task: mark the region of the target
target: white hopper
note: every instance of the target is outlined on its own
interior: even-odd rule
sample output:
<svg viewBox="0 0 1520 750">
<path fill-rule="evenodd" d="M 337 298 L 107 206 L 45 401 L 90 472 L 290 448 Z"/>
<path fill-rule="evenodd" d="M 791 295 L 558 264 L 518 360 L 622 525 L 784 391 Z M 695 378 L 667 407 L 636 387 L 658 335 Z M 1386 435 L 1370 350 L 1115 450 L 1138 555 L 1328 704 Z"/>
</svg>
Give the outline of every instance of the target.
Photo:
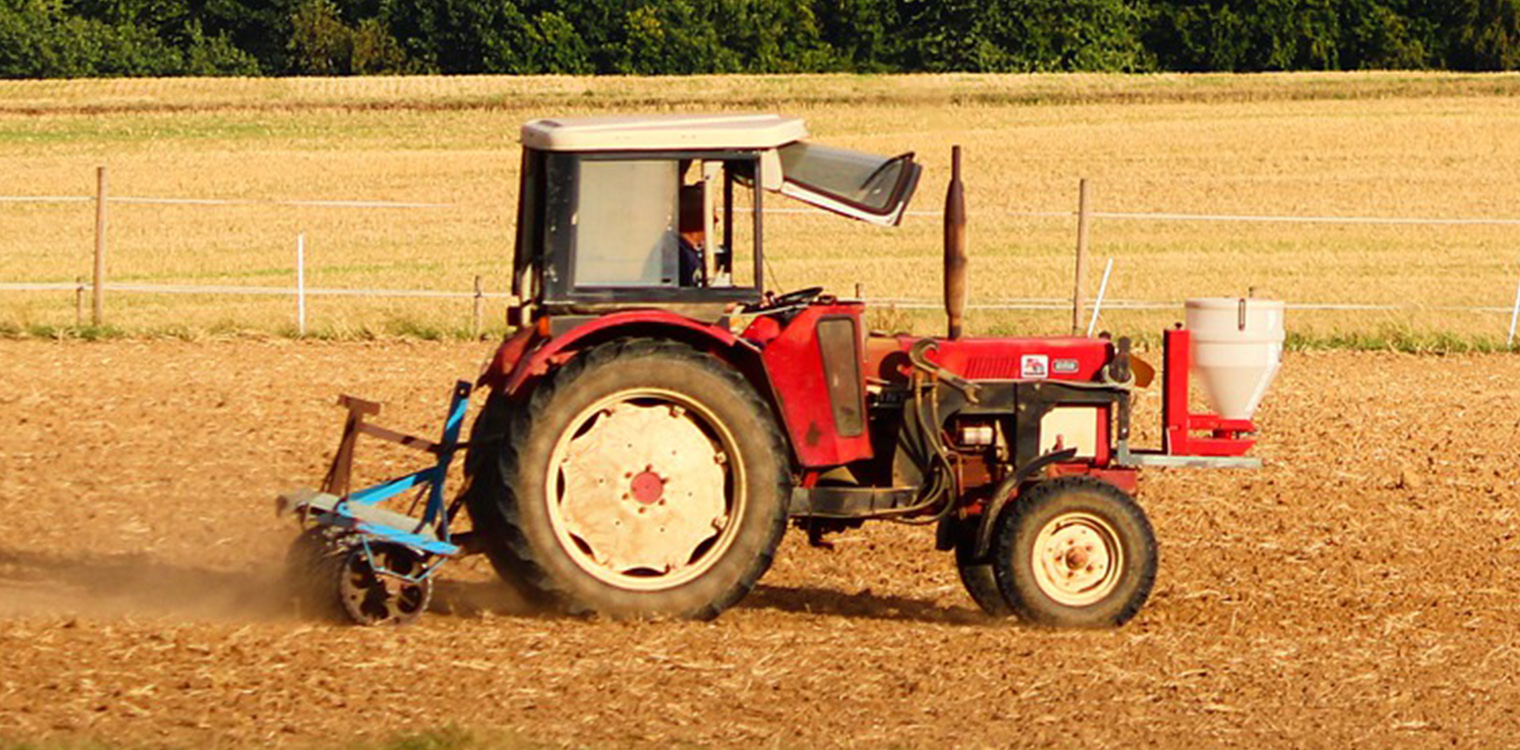
<svg viewBox="0 0 1520 750">
<path fill-rule="evenodd" d="M 1284 335 L 1284 305 L 1281 301 L 1250 298 L 1200 298 L 1186 301 L 1186 328 L 1191 332 L 1193 370 L 1211 406 L 1222 417 L 1228 419 L 1250 419 L 1280 368 Z"/>
</svg>

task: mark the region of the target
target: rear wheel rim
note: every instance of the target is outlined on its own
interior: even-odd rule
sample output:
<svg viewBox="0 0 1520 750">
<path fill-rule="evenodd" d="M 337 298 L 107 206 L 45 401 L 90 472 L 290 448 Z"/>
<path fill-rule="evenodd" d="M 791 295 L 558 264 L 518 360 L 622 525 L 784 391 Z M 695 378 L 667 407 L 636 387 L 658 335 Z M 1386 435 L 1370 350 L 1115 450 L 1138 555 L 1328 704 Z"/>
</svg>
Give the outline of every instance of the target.
<svg viewBox="0 0 1520 750">
<path fill-rule="evenodd" d="M 629 591 L 658 591 L 684 585 L 708 572 L 734 543 L 746 508 L 745 474 L 735 437 L 709 408 L 684 394 L 658 387 L 622 390 L 599 399 L 574 416 L 556 442 L 550 457 L 545 487 L 548 515 L 559 545 L 578 568 L 604 583 Z"/>
<path fill-rule="evenodd" d="M 1047 522 L 1037 534 L 1031 554 L 1031 564 L 1034 580 L 1040 591 L 1056 603 L 1071 607 L 1090 606 L 1103 600 L 1117 588 L 1125 567 L 1124 551 L 1117 532 L 1109 522 L 1093 514 L 1084 512 L 1062 513 Z"/>
</svg>

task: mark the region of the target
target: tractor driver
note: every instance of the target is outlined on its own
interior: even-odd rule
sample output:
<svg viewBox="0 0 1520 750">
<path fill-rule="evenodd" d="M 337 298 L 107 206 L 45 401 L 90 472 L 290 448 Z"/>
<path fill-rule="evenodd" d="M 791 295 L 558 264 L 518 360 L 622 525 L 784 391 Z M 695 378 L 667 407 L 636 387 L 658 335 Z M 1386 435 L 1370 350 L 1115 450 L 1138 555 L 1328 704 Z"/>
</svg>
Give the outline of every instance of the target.
<svg viewBox="0 0 1520 750">
<path fill-rule="evenodd" d="M 680 285 L 684 287 L 705 286 L 705 224 L 703 212 L 703 184 L 682 185 L 679 191 L 678 243 L 679 247 L 679 273 Z"/>
</svg>

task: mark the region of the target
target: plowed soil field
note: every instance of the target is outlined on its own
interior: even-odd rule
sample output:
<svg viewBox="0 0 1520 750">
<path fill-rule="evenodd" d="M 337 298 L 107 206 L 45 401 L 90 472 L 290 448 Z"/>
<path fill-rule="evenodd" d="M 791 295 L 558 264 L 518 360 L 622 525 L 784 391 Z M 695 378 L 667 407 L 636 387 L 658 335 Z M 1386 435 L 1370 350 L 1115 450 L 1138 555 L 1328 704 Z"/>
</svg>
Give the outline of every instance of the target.
<svg viewBox="0 0 1520 750">
<path fill-rule="evenodd" d="M 467 560 L 448 570 L 431 612 L 412 628 L 371 630 L 314 623 L 292 610 L 279 584 L 280 561 L 295 529 L 272 512 L 276 492 L 319 479 L 339 432 L 338 391 L 385 401 L 380 423 L 426 436 L 437 429 L 450 382 L 475 373 L 491 344 L 312 343 L 281 340 L 53 342 L 0 340 L 0 741 L 178 747 L 351 746 L 451 726 L 490 746 L 1091 746 L 1496 747 L 1520 743 L 1520 518 L 1516 518 L 1520 411 L 1520 367 L 1511 355 L 1449 357 L 1337 353 L 1292 354 L 1261 419 L 1267 468 L 1257 472 L 1151 471 L 1140 489 L 1163 548 L 1157 591 L 1136 620 L 1115 632 L 1049 632 L 988 619 L 976 611 L 926 529 L 879 525 L 839 536 L 834 550 L 811 549 L 792 535 L 758 591 L 714 622 L 629 624 L 535 616 L 496 588 L 483 561 Z M 400 470 L 412 457 L 361 447 L 360 460 L 373 475 Z"/>
</svg>

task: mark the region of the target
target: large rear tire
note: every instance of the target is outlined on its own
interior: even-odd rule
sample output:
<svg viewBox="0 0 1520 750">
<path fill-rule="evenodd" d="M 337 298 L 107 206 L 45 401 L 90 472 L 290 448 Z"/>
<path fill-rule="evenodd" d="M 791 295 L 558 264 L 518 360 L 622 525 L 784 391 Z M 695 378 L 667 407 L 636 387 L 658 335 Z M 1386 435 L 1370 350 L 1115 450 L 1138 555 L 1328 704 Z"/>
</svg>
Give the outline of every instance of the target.
<svg viewBox="0 0 1520 750">
<path fill-rule="evenodd" d="M 474 478 L 467 499 L 477 526 L 490 532 L 487 552 L 503 576 L 573 613 L 592 613 L 615 618 L 712 618 L 746 594 L 770 565 L 785 524 L 790 483 L 783 443 L 767 405 L 738 373 L 714 357 L 669 341 L 625 338 L 587 350 L 539 384 L 524 408 L 511 410 L 508 438 L 498 443 L 496 483 L 486 484 L 484 472 Z"/>
<path fill-rule="evenodd" d="M 476 535 L 484 540 L 488 558 L 499 577 L 512 594 L 530 606 L 539 607 L 552 605 L 554 600 L 529 582 L 521 565 L 514 564 L 511 557 L 500 549 L 508 533 L 500 508 L 505 487 L 501 471 L 501 452 L 516 438 L 511 432 L 515 413 L 526 406 L 512 403 L 501 392 L 491 392 L 471 430 L 464 465 L 464 482 L 461 492 Z"/>
<path fill-rule="evenodd" d="M 993 567 L 997 582 L 1012 611 L 1027 623 L 1055 627 L 1111 627 L 1121 625 L 1133 617 L 1148 598 L 1156 575 L 1158 555 L 1154 534 L 1144 512 L 1130 496 L 1110 483 L 1088 477 L 1065 477 L 1039 482 L 1004 509 L 994 534 Z"/>
</svg>

